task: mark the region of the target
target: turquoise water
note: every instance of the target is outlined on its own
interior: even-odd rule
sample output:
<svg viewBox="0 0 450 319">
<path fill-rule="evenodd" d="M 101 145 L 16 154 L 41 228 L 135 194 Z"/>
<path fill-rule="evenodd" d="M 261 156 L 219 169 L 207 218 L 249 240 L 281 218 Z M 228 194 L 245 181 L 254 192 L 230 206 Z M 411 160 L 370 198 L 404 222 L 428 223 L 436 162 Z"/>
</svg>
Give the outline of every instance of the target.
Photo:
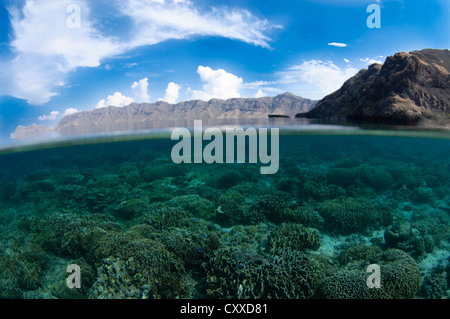
<svg viewBox="0 0 450 319">
<path fill-rule="evenodd" d="M 121 298 L 279 298 L 283 299 L 336 298 L 448 298 L 449 257 L 450 169 L 450 134 L 446 131 L 396 130 L 392 131 L 312 127 L 313 129 L 282 129 L 279 142 L 279 170 L 273 175 L 260 175 L 261 163 L 207 164 L 173 164 L 170 153 L 176 143 L 165 134 L 122 135 L 69 140 L 5 149 L 0 158 L 0 298 Z M 67 289 L 67 267 L 73 263 L 80 267 L 80 288 Z M 369 288 L 367 266 L 377 264 L 380 271 L 380 288 Z"/>
</svg>

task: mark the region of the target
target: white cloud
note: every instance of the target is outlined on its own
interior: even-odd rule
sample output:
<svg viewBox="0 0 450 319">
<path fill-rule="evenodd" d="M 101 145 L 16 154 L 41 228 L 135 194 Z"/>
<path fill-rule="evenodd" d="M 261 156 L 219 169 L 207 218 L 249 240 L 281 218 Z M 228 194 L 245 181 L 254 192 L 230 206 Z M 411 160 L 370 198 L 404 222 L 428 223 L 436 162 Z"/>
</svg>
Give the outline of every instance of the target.
<svg viewBox="0 0 450 319">
<path fill-rule="evenodd" d="M 141 103 L 150 103 L 150 97 L 148 93 L 148 78 L 145 78 L 135 82 L 131 85 L 131 89 L 135 98 L 125 96 L 120 92 L 116 92 L 112 95 L 110 95 L 105 99 L 100 100 L 96 105 L 95 109 L 107 107 L 112 106 L 120 107 L 127 106 L 134 102 Z"/>
<path fill-rule="evenodd" d="M 96 104 L 95 109 L 97 109 L 104 108 L 108 106 L 106 101 L 107 100 L 103 99 L 101 100 Z"/>
<path fill-rule="evenodd" d="M 179 95 L 179 91 L 181 88 L 181 86 L 173 82 L 169 83 L 165 92 L 165 96 L 162 98 L 158 100 L 163 101 L 164 101 L 171 104 L 175 104 L 177 102 Z"/>
<path fill-rule="evenodd" d="M 148 93 L 148 78 L 144 78 L 138 82 L 134 82 L 131 87 L 134 95 L 135 100 L 139 103 L 149 103 L 150 101 L 150 97 Z"/>
<path fill-rule="evenodd" d="M 73 0 L 32 0 L 27 0 L 22 10 L 22 15 L 14 9 L 10 11 L 12 17 L 11 21 L 14 31 L 15 36 L 11 44 L 17 52 L 28 54 L 32 53 L 46 57 L 52 57 L 59 56 L 63 58 L 59 67 L 63 71 L 67 71 L 75 67 L 83 66 L 90 67 L 95 67 L 99 65 L 102 58 L 119 51 L 118 44 L 107 38 L 102 37 L 89 21 L 89 10 L 84 1 L 78 1 L 82 18 L 83 24 L 81 28 L 70 28 L 67 23 L 69 15 L 66 11 L 69 5 L 73 4 Z"/>
<path fill-rule="evenodd" d="M 183 39 L 188 38 L 194 35 L 207 36 L 218 36 L 241 41 L 254 45 L 265 47 L 269 47 L 268 43 L 270 40 L 264 33 L 271 28 L 280 26 L 271 26 L 267 20 L 258 18 L 253 15 L 247 10 L 229 9 L 225 6 L 213 7 L 209 10 L 201 10 L 195 7 L 191 1 L 156 1 L 128 0 L 121 10 L 122 14 L 131 18 L 135 25 L 136 35 L 131 41 L 131 46 L 137 47 L 138 46 L 158 43 L 170 39 Z"/>
<path fill-rule="evenodd" d="M 101 108 L 112 106 L 121 107 L 126 106 L 134 102 L 134 99 L 123 95 L 119 92 L 115 92 L 114 96 L 113 94 L 107 97 L 109 98 L 100 100 L 95 107 L 96 109 Z"/>
<path fill-rule="evenodd" d="M 342 47 L 347 47 L 348 45 L 344 43 L 343 43 L 331 42 L 333 43 L 328 43 L 329 46 Z"/>
<path fill-rule="evenodd" d="M 53 128 L 50 128 L 44 125 L 38 125 L 35 123 L 31 124 L 33 125 L 28 126 L 24 126 L 20 125 L 16 127 L 16 129 L 13 133 L 9 134 L 11 139 L 15 139 L 20 141 L 29 140 L 34 140 L 42 138 L 47 135 L 49 138 L 54 132 Z"/>
<path fill-rule="evenodd" d="M 286 91 L 282 88 L 277 88 L 278 82 L 276 81 L 255 81 L 253 82 L 247 82 L 242 84 L 242 88 L 248 96 L 252 96 L 258 98 L 258 97 L 262 97 L 270 95 L 277 95 L 282 93 Z M 253 94 L 255 90 L 257 90 L 257 94 Z"/>
<path fill-rule="evenodd" d="M 98 67 L 103 59 L 121 54 L 141 46 L 156 44 L 169 39 L 186 39 L 195 36 L 217 36 L 242 41 L 249 44 L 268 48 L 270 40 L 266 34 L 271 29 L 279 26 L 271 26 L 267 20 L 258 18 L 246 10 L 232 9 L 222 6 L 199 9 L 191 1 L 177 0 L 172 1 L 130 0 L 109 2 L 110 5 L 115 5 L 119 15 L 129 18 L 130 24 L 126 26 L 131 30 L 122 37 L 102 34 L 96 27 L 99 20 L 93 20 L 90 13 L 91 1 L 79 0 L 75 4 L 80 6 L 81 20 L 81 28 L 68 28 L 67 21 L 70 15 L 67 10 L 74 0 L 24 0 L 22 8 L 17 2 L 9 7 L 12 35 L 11 48 L 15 55 L 13 59 L 0 62 L 9 66 L 0 76 L 9 80 L 0 82 L 9 82 L 7 87 L 2 87 L 2 93 L 25 99 L 31 104 L 46 104 L 65 85 L 71 72 L 80 67 Z"/>
<path fill-rule="evenodd" d="M 259 89 L 255 95 L 253 96 L 256 98 L 266 97 L 268 95 L 261 90 L 263 89 Z"/>
<path fill-rule="evenodd" d="M 51 114 L 39 116 L 38 119 L 40 121 L 47 121 L 51 122 L 55 121 L 61 117 L 61 115 L 59 111 L 53 111 L 49 113 Z M 64 111 L 63 116 L 65 116 L 77 113 L 79 112 L 77 109 L 73 108 L 69 108 Z"/>
<path fill-rule="evenodd" d="M 258 89 L 262 87 L 265 87 L 270 86 L 276 84 L 276 81 L 256 81 L 252 82 L 244 83 L 243 86 L 244 88 L 252 90 Z"/>
<path fill-rule="evenodd" d="M 71 115 L 80 112 L 77 109 L 73 108 L 69 108 L 65 110 L 64 115 L 65 116 Z"/>
<path fill-rule="evenodd" d="M 229 73 L 222 69 L 213 70 L 209 67 L 199 66 L 197 72 L 200 76 L 201 80 L 206 83 L 203 86 L 203 91 L 193 90 L 192 93 L 192 100 L 209 100 L 213 98 L 222 99 L 237 98 L 241 97 L 239 91 L 241 88 L 243 81 L 243 79 L 233 74 Z"/>
<path fill-rule="evenodd" d="M 74 2 L 70 0 L 27 0 L 21 10 L 14 7 L 9 8 L 13 33 L 13 39 L 10 44 L 13 51 L 17 55 L 10 62 L 9 76 L 11 80 L 7 93 L 19 98 L 27 99 L 30 104 L 44 104 L 57 94 L 57 88 L 63 86 L 68 73 L 78 67 L 96 67 L 104 57 L 110 56 L 121 51 L 120 46 L 110 39 L 104 38 L 95 30 L 89 20 L 89 9 L 83 1 L 78 1 L 83 15 L 83 23 L 82 28 L 68 28 L 67 23 L 68 14 L 65 9 Z"/>
<path fill-rule="evenodd" d="M 330 61 L 326 62 L 315 60 L 310 60 L 294 66 L 284 71 L 278 73 L 279 79 L 278 83 L 290 88 L 291 91 L 303 97 L 313 99 L 320 99 L 340 88 L 345 81 L 357 73 L 359 69 L 348 67 L 344 68 L 340 68 Z"/>
<path fill-rule="evenodd" d="M 379 56 L 375 58 L 367 58 L 369 57 L 362 59 L 358 59 L 366 65 L 371 65 L 375 63 L 379 64 L 383 64 L 384 62 L 382 61 L 384 57 L 383 56 Z"/>
<path fill-rule="evenodd" d="M 43 115 L 38 117 L 39 121 L 55 121 L 60 114 L 59 111 L 53 111 L 48 115 Z"/>
<path fill-rule="evenodd" d="M 344 60 L 346 63 L 350 63 L 350 60 L 344 58 Z"/>
</svg>

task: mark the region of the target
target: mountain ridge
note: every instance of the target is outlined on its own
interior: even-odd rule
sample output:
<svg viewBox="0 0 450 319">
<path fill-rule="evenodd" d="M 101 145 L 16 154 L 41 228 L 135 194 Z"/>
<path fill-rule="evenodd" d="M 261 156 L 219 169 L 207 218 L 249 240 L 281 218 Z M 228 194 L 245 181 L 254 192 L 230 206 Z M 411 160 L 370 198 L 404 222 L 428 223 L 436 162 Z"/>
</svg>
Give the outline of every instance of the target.
<svg viewBox="0 0 450 319">
<path fill-rule="evenodd" d="M 133 103 L 124 107 L 109 106 L 109 107 L 76 113 L 65 117 L 58 122 L 55 130 L 64 134 L 71 134 L 76 131 L 93 131 L 96 127 L 100 129 L 106 126 L 125 126 L 130 123 L 139 124 L 149 124 L 153 127 L 161 123 L 182 121 L 205 120 L 257 119 L 266 119 L 270 115 L 280 115 L 294 117 L 297 113 L 311 109 L 317 101 L 303 98 L 288 92 L 272 97 L 250 98 L 234 98 L 225 100 L 217 99 L 212 99 L 208 101 L 196 100 L 187 101 L 171 104 L 161 101 L 154 103 Z"/>
<path fill-rule="evenodd" d="M 419 51 L 399 52 L 392 56 L 387 57 L 384 64 L 372 64 L 367 69 L 363 69 L 344 83 L 341 88 L 318 101 L 303 98 L 288 92 L 272 97 L 251 98 L 213 99 L 208 101 L 194 100 L 171 104 L 161 101 L 154 103 L 133 103 L 124 107 L 109 107 L 76 113 L 63 118 L 52 129 L 41 125 L 18 126 L 15 132 L 11 134 L 11 138 L 22 140 L 53 132 L 69 135 L 180 126 L 190 125 L 195 120 L 206 120 L 217 126 L 221 120 L 226 124 L 240 124 L 253 123 L 255 119 L 280 118 L 290 117 L 316 119 L 326 122 L 374 122 L 378 124 L 417 124 L 423 121 L 429 121 L 433 127 L 450 127 L 450 51 L 446 49 L 424 49 Z"/>
<path fill-rule="evenodd" d="M 420 51 L 400 52 L 387 58 L 384 64 L 373 64 L 367 69 L 360 70 L 356 75 L 345 82 L 341 88 L 322 99 L 309 111 L 296 114 L 297 118 L 312 118 L 339 121 L 370 121 L 380 123 L 403 123 L 414 124 L 424 120 L 429 120 L 445 122 L 450 120 L 450 52 L 447 48 L 443 50 L 435 49 L 425 49 Z"/>
</svg>

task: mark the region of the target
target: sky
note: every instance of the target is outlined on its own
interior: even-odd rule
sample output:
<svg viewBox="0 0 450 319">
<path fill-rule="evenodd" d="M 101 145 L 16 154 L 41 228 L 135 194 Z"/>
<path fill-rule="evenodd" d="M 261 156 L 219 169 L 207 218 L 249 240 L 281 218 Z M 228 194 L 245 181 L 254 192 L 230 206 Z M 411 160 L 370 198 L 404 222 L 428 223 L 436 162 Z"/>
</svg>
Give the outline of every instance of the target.
<svg viewBox="0 0 450 319">
<path fill-rule="evenodd" d="M 28 126 L 34 123 L 51 127 L 66 115 L 111 105 L 122 107 L 131 103 L 177 102 L 198 99 L 274 96 L 287 91 L 305 98 L 317 100 L 335 91 L 348 79 L 373 63 L 383 63 L 387 57 L 401 51 L 407 52 L 428 48 L 450 48 L 450 0 L 438 0 L 208 0 L 0 0 L 0 144 L 8 141 L 18 125 Z"/>
</svg>

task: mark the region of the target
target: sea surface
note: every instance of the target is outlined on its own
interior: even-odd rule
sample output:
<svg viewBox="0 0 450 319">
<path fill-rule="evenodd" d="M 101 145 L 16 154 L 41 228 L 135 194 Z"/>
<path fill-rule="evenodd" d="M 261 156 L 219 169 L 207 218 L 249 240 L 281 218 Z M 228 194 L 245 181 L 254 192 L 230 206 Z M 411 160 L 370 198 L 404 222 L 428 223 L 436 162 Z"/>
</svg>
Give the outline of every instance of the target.
<svg viewBox="0 0 450 319">
<path fill-rule="evenodd" d="M 367 128 L 358 126 L 296 125 L 279 127 L 279 164 L 276 174 L 261 174 L 262 161 L 250 164 L 247 151 L 244 163 L 174 163 L 170 153 L 179 141 L 170 139 L 170 130 L 161 130 L 73 137 L 7 147 L 0 151 L 0 299 L 82 299 L 199 298 L 300 299 L 323 298 L 441 299 L 449 297 L 450 142 L 450 131 L 410 128 Z M 210 141 L 206 140 L 202 142 L 203 149 Z"/>
</svg>

